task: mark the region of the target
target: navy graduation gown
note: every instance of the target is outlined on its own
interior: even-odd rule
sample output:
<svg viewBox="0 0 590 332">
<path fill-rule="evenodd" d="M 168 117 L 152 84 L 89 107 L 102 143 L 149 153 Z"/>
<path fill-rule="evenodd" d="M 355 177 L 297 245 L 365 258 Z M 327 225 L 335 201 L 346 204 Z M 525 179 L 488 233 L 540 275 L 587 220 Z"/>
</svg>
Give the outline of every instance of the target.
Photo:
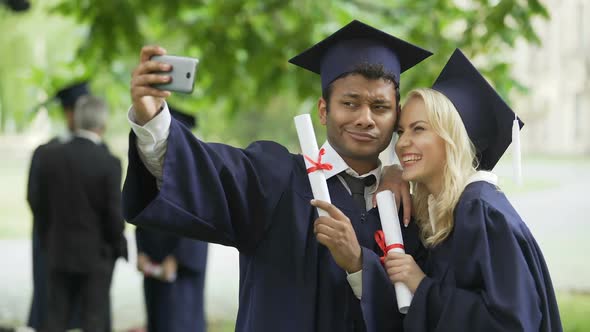
<svg viewBox="0 0 590 332">
<path fill-rule="evenodd" d="M 530 231 L 502 192 L 488 182 L 475 182 L 467 186 L 455 210 L 455 227 L 448 239 L 430 250 L 425 266 L 426 277 L 419 285 L 404 323 L 405 331 L 562 331 L 561 323 L 552 283 L 542 254 Z"/>
<path fill-rule="evenodd" d="M 328 184 L 333 204 L 343 211 L 350 219 L 362 248 L 363 262 L 363 293 L 360 302 L 354 295 L 346 279 L 346 273 L 336 265 L 328 249 L 317 242 L 313 230 L 313 223 L 317 217 L 317 211 L 310 204 L 312 194 L 302 156 L 291 154 L 283 147 L 273 142 L 257 142 L 244 149 L 237 149 L 226 145 L 201 142 L 173 118 L 163 168 L 163 183 L 158 193 L 154 179 L 139 159 L 134 134 L 130 136 L 129 167 L 123 191 L 123 202 L 125 219 L 137 225 L 170 231 L 197 239 L 236 247 L 240 252 L 240 277 L 239 308 L 236 331 L 380 331 L 401 329 L 401 317 L 397 312 L 393 287 L 380 263 L 373 233 L 380 228 L 377 209 L 367 212 L 357 208 L 350 195 L 336 177 L 329 179 Z"/>
<path fill-rule="evenodd" d="M 160 263 L 169 255 L 174 256 L 178 262 L 177 279 L 173 282 L 164 282 L 148 277 L 144 277 L 144 293 L 147 315 L 147 327 L 149 332 L 201 332 L 206 331 L 206 324 L 204 310 L 204 287 L 207 256 L 207 243 L 181 237 L 171 234 L 138 227 L 136 233 L 138 252 L 142 252 L 149 256 L 151 260 Z"/>
</svg>

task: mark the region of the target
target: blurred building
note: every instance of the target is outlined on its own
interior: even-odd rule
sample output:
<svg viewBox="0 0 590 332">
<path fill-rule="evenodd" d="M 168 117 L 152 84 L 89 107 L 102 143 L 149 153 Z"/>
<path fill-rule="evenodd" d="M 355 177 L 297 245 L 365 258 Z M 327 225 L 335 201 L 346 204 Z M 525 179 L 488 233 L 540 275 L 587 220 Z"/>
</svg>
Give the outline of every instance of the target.
<svg viewBox="0 0 590 332">
<path fill-rule="evenodd" d="M 534 22 L 534 27 L 542 41 L 542 46 L 519 44 L 515 50 L 513 66 L 516 78 L 530 90 L 528 95 L 513 97 L 514 108 L 526 123 L 521 136 L 524 151 L 531 152 L 571 155 L 590 155 L 590 19 L 590 0 L 544 0 L 543 2 L 551 16 L 550 20 L 539 20 Z"/>
</svg>

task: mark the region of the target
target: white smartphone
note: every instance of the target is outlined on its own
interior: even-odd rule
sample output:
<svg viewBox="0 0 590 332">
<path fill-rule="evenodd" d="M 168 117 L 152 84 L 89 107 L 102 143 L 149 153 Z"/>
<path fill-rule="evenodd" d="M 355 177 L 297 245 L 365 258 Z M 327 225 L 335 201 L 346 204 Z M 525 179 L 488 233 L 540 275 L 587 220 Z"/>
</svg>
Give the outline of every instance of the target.
<svg viewBox="0 0 590 332">
<path fill-rule="evenodd" d="M 195 58 L 167 55 L 161 55 L 163 56 L 155 55 L 157 56 L 152 56 L 150 60 L 169 64 L 172 66 L 172 70 L 168 72 L 158 72 L 158 74 L 171 76 L 172 80 L 168 83 L 162 84 L 155 84 L 153 85 L 156 89 L 173 91 L 190 94 L 193 91 L 196 73 L 199 60 Z"/>
</svg>

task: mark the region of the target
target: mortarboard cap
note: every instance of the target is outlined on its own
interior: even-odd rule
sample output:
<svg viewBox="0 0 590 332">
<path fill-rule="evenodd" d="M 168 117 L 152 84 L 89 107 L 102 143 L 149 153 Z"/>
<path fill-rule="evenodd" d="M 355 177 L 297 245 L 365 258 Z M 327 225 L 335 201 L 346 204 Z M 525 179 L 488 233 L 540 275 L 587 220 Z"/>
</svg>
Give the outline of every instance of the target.
<svg viewBox="0 0 590 332">
<path fill-rule="evenodd" d="M 73 107 L 78 99 L 79 97 L 90 94 L 88 87 L 87 82 L 79 82 L 66 87 L 60 90 L 56 93 L 56 97 L 60 100 L 63 108 Z"/>
<path fill-rule="evenodd" d="M 492 170 L 512 141 L 512 126 L 516 115 L 461 51 L 457 48 L 450 58 L 431 88 L 442 93 L 452 102 L 459 113 L 468 134 L 475 147 L 479 163 L 478 170 Z M 523 127 L 524 123 L 518 119 L 519 128 Z"/>
<path fill-rule="evenodd" d="M 323 89 L 339 77 L 354 70 L 355 66 L 365 63 L 383 65 L 386 71 L 392 73 L 399 82 L 400 74 L 432 55 L 432 53 L 370 26 L 359 21 L 355 20 L 302 53 L 292 58 L 289 62 L 320 75 Z"/>
<path fill-rule="evenodd" d="M 6 0 L 6 5 L 11 9 L 16 12 L 20 12 L 28 10 L 30 8 L 30 4 L 28 0 Z"/>
<path fill-rule="evenodd" d="M 168 107 L 172 116 L 177 120 L 184 124 L 184 125 L 190 129 L 196 128 L 197 124 L 196 117 L 193 115 L 188 114 L 185 112 L 180 111 L 180 110 L 169 105 L 168 106 Z"/>
</svg>

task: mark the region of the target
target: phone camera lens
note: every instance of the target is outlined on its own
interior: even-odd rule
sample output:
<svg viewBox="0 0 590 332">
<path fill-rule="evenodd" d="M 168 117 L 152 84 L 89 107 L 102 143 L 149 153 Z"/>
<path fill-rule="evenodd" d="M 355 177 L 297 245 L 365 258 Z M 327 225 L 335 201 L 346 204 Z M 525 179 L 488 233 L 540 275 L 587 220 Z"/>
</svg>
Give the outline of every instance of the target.
<svg viewBox="0 0 590 332">
<path fill-rule="evenodd" d="M 191 75 L 191 73 L 189 72 L 186 73 L 186 78 L 189 79 L 190 79 Z"/>
</svg>

